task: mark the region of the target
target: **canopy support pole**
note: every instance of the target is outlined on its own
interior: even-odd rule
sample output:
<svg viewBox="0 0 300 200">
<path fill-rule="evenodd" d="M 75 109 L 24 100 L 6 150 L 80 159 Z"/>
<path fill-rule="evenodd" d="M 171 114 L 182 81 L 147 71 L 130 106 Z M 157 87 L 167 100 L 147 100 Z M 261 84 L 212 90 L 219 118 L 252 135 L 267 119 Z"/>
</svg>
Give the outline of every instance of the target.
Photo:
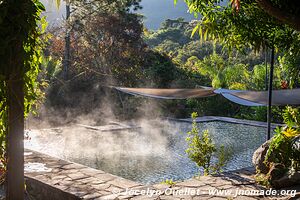
<svg viewBox="0 0 300 200">
<path fill-rule="evenodd" d="M 68 80 L 68 73 L 70 66 L 70 42 L 71 44 L 70 35 L 70 31 L 68 27 L 67 28 L 65 38 L 65 52 L 63 64 L 63 74 L 64 80 Z M 66 18 L 67 22 L 70 17 L 70 1 L 66 1 Z"/>
<path fill-rule="evenodd" d="M 265 90 L 268 91 L 268 49 L 266 46 L 265 53 L 265 71 L 266 69 L 265 74 Z"/>
<path fill-rule="evenodd" d="M 268 104 L 267 121 L 267 139 L 268 141 L 271 137 L 271 123 L 272 115 L 271 111 L 272 107 L 272 92 L 273 84 L 274 66 L 274 48 L 273 46 L 271 53 L 271 61 L 269 77 L 269 81 L 268 96 Z"/>
</svg>

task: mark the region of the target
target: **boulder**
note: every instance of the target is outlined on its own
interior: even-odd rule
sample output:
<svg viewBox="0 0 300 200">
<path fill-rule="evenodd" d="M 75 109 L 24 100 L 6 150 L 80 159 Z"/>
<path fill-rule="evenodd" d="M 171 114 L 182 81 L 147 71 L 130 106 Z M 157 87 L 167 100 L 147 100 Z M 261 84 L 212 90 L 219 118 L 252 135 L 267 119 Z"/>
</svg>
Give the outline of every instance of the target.
<svg viewBox="0 0 300 200">
<path fill-rule="evenodd" d="M 259 173 L 267 174 L 269 171 L 270 170 L 268 166 L 264 164 L 265 157 L 269 148 L 270 144 L 270 140 L 268 140 L 257 149 L 254 153 L 252 158 L 252 162 L 256 169 Z"/>
<path fill-rule="evenodd" d="M 276 180 L 271 181 L 271 185 L 276 189 L 280 189 L 282 188 L 289 187 L 297 185 L 300 185 L 300 172 L 295 172 L 291 173 L 289 172 L 280 178 Z"/>
<path fill-rule="evenodd" d="M 280 164 L 278 164 L 272 163 L 272 164 L 268 173 L 268 178 L 270 183 L 272 187 L 276 188 L 280 188 L 281 187 L 276 187 L 277 183 L 277 181 L 284 177 L 288 170 L 284 165 Z"/>
</svg>

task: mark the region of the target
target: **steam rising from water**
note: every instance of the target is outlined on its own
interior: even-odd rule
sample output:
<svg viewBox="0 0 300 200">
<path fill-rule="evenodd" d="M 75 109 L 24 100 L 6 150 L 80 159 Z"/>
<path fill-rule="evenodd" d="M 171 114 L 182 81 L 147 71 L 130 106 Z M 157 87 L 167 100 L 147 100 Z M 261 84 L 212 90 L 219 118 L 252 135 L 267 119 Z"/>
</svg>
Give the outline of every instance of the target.
<svg viewBox="0 0 300 200">
<path fill-rule="evenodd" d="M 186 149 L 185 134 L 191 128 L 191 124 L 187 123 L 172 122 L 164 120 L 153 120 L 149 121 L 143 120 L 133 123 L 142 128 L 133 130 L 106 132 L 92 130 L 82 127 L 76 125 L 64 128 L 53 129 L 35 130 L 30 131 L 31 140 L 26 142 L 26 147 L 38 151 L 75 162 L 76 162 L 136 181 L 147 184 L 159 182 L 167 178 L 175 180 L 189 178 L 199 171 L 196 165 L 189 160 L 185 154 L 184 150 Z M 265 131 L 264 128 L 218 122 L 210 122 L 208 123 L 200 124 L 200 130 L 209 129 L 209 130 L 217 144 L 223 144 L 232 148 L 235 153 L 226 168 L 228 170 L 251 166 L 251 157 L 254 151 L 259 145 L 263 143 Z"/>
</svg>

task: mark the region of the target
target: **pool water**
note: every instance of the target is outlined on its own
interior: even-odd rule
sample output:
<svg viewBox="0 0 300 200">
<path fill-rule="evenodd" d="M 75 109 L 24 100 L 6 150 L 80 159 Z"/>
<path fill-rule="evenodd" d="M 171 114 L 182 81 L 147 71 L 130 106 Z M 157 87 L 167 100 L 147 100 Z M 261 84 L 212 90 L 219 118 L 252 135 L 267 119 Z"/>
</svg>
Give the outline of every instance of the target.
<svg viewBox="0 0 300 200">
<path fill-rule="evenodd" d="M 185 139 L 187 130 L 188 131 L 192 128 L 190 123 L 164 121 L 147 121 L 140 124 L 142 128 L 134 131 L 108 132 L 99 132 L 76 126 L 66 128 L 47 130 L 34 130 L 29 132 L 30 140 L 25 141 L 25 147 L 34 150 L 74 162 L 89 166 L 128 179 L 145 184 L 151 184 L 160 182 L 166 179 L 181 180 L 190 178 L 199 172 L 198 166 L 189 159 L 185 153 L 187 146 Z M 198 123 L 200 130 L 208 129 L 216 145 L 222 145 L 232 149 L 232 157 L 225 167 L 225 171 L 238 169 L 251 166 L 252 155 L 257 148 L 265 141 L 266 128 L 214 121 L 216 122 Z"/>
</svg>

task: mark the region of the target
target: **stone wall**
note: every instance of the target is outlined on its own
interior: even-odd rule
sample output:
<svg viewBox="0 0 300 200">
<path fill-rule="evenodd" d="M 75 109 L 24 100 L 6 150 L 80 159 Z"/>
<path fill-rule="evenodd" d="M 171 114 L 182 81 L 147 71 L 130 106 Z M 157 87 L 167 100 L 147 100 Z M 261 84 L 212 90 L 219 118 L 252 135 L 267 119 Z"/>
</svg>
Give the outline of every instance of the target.
<svg viewBox="0 0 300 200">
<path fill-rule="evenodd" d="M 25 177 L 26 187 L 26 198 L 32 200 L 76 200 L 80 199 L 80 198 L 74 195 L 51 186 L 51 185 L 44 183 L 36 179 L 28 177 Z"/>
</svg>

